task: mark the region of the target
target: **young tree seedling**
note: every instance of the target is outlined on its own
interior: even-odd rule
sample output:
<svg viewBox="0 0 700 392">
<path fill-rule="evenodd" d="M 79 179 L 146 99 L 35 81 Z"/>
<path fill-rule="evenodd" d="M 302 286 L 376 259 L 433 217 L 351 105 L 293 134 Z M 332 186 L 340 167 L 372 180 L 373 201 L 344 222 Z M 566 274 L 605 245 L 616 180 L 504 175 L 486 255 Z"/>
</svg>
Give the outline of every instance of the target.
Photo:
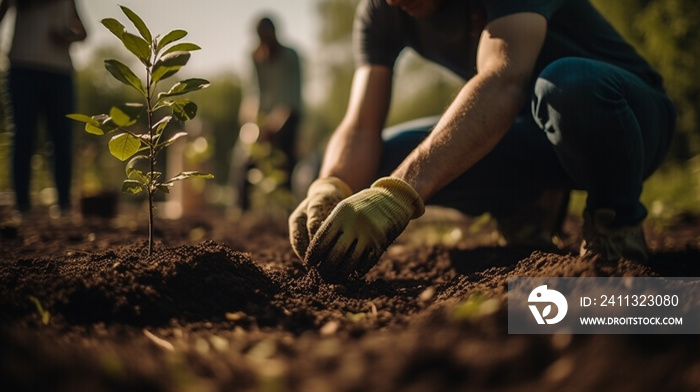
<svg viewBox="0 0 700 392">
<path fill-rule="evenodd" d="M 44 309 L 41 303 L 38 298 L 35 297 L 30 295 L 28 298 L 34 305 L 40 318 L 43 325 L 48 325 L 50 321 L 51 316 L 49 311 L 45 310 Z"/>
<path fill-rule="evenodd" d="M 149 222 L 148 229 L 148 256 L 153 252 L 154 195 L 157 191 L 168 193 L 175 182 L 194 177 L 211 179 L 214 175 L 193 171 L 182 172 L 167 180 L 162 179 L 162 173 L 155 170 L 158 154 L 179 139 L 187 136 L 187 132 L 178 132 L 168 138 L 164 138 L 164 131 L 173 118 L 184 122 L 195 118 L 198 109 L 196 103 L 181 96 L 210 86 L 207 80 L 196 78 L 185 79 L 174 84 L 169 90 L 156 93 L 159 83 L 175 75 L 190 60 L 190 52 L 201 49 L 197 44 L 178 42 L 189 33 L 180 29 L 173 30 L 163 36 L 153 36 L 143 20 L 128 7 L 120 7 L 140 35 L 129 33 L 120 22 L 112 18 L 103 19 L 101 23 L 121 41 L 124 47 L 138 59 L 145 69 L 145 83 L 126 65 L 118 60 L 108 59 L 104 62 L 106 70 L 117 80 L 136 90 L 144 98 L 142 103 L 124 103 L 112 107 L 109 113 L 90 116 L 83 114 L 69 114 L 68 118 L 85 123 L 85 131 L 97 135 L 116 133 L 108 143 L 110 153 L 119 160 L 126 161 L 126 178 L 122 185 L 122 191 L 131 194 L 146 192 L 148 199 Z M 145 112 L 146 130 L 133 130 Z M 169 114 L 156 121 L 154 114 L 162 109 L 169 110 Z"/>
</svg>

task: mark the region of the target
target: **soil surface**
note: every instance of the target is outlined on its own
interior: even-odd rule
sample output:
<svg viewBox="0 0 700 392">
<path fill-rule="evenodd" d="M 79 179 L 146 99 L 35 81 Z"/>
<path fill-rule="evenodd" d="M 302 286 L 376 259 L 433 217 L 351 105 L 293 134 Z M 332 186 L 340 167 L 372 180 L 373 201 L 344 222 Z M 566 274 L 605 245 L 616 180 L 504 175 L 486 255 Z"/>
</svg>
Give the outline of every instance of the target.
<svg viewBox="0 0 700 392">
<path fill-rule="evenodd" d="M 362 281 L 341 285 L 327 284 L 296 259 L 289 245 L 285 220 L 252 215 L 230 222 L 212 211 L 176 221 L 156 221 L 156 253 L 146 256 L 144 218 L 86 219 L 79 222 L 54 221 L 44 217 L 27 218 L 19 228 L 2 227 L 0 242 L 0 387 L 4 391 L 582 391 L 700 391 L 700 335 L 509 335 L 507 329 L 507 277 L 521 276 L 700 276 L 700 220 L 688 216 L 662 231 L 645 226 L 653 257 L 648 267 L 624 261 L 611 265 L 599 265 L 576 258 L 581 221 L 573 216 L 567 219 L 560 253 L 497 246 L 490 224 L 435 210 L 411 225 Z"/>
</svg>

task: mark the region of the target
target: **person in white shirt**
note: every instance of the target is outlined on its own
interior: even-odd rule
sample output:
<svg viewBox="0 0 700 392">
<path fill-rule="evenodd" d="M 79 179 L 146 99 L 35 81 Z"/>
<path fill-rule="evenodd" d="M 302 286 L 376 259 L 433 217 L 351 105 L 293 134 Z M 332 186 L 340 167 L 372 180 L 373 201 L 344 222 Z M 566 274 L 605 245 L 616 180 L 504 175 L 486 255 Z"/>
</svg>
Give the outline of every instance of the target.
<svg viewBox="0 0 700 392">
<path fill-rule="evenodd" d="M 74 0 L 1 0 L 0 5 L 0 22 L 10 8 L 15 8 L 16 14 L 12 44 L 8 55 L 10 66 L 7 78 L 14 125 L 14 140 L 12 154 L 12 173 L 17 209 L 24 214 L 28 213 L 31 207 L 29 191 L 31 176 L 30 160 L 33 153 L 40 119 L 43 118 L 50 139 L 53 145 L 53 166 L 59 206 L 63 212 L 67 212 L 71 206 L 70 193 L 72 174 L 72 121 L 65 116 L 74 111 L 73 66 L 69 51 L 71 43 L 85 39 L 87 34 L 78 14 Z"/>
</svg>

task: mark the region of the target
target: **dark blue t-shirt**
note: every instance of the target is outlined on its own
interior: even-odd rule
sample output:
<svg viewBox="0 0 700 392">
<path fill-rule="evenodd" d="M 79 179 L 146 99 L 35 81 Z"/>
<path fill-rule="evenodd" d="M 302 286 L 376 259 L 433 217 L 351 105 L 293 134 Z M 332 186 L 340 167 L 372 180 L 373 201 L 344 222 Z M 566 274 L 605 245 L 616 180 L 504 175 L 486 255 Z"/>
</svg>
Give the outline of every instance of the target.
<svg viewBox="0 0 700 392">
<path fill-rule="evenodd" d="M 548 21 L 547 35 L 534 70 L 534 78 L 542 69 L 555 60 L 566 57 L 581 57 L 603 61 L 623 68 L 639 76 L 652 86 L 661 88 L 662 77 L 630 46 L 610 24 L 587 0 L 443 0 L 435 14 L 426 19 L 414 19 L 399 8 L 390 6 L 383 0 L 361 0 L 355 16 L 353 39 L 355 60 L 359 64 L 387 65 L 392 68 L 399 53 L 408 46 L 425 58 L 443 66 L 465 79 L 472 77 L 476 71 L 476 53 L 481 31 L 487 23 L 501 17 L 520 12 L 533 12 L 543 15 Z"/>
</svg>

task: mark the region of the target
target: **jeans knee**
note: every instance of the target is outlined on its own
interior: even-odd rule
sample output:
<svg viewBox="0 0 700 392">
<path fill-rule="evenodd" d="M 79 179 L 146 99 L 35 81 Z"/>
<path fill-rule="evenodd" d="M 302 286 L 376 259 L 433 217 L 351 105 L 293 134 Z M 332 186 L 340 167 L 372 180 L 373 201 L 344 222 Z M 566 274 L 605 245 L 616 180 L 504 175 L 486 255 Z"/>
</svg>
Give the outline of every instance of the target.
<svg viewBox="0 0 700 392">
<path fill-rule="evenodd" d="M 580 110 L 594 106 L 615 104 L 623 100 L 624 93 L 623 82 L 619 77 L 619 73 L 612 65 L 591 59 L 568 57 L 553 62 L 542 70 L 535 84 L 535 99 L 544 101 L 555 105 L 561 110 L 571 109 Z"/>
<path fill-rule="evenodd" d="M 601 100 L 606 101 L 613 100 L 620 96 L 616 92 L 614 80 L 606 80 L 605 75 L 600 68 L 603 64 L 593 60 L 578 58 L 563 58 L 552 63 L 541 72 L 535 83 L 534 99 L 544 104 L 553 106 L 559 111 L 575 110 L 579 111 L 591 105 L 597 105 Z"/>
<path fill-rule="evenodd" d="M 577 129 L 598 115 L 620 110 L 626 106 L 622 84 L 609 64 L 593 60 L 581 58 L 563 58 L 548 65 L 540 74 L 535 83 L 532 107 L 532 114 L 535 120 L 541 128 L 550 133 L 550 140 L 562 138 L 561 133 L 569 129 Z"/>
</svg>

